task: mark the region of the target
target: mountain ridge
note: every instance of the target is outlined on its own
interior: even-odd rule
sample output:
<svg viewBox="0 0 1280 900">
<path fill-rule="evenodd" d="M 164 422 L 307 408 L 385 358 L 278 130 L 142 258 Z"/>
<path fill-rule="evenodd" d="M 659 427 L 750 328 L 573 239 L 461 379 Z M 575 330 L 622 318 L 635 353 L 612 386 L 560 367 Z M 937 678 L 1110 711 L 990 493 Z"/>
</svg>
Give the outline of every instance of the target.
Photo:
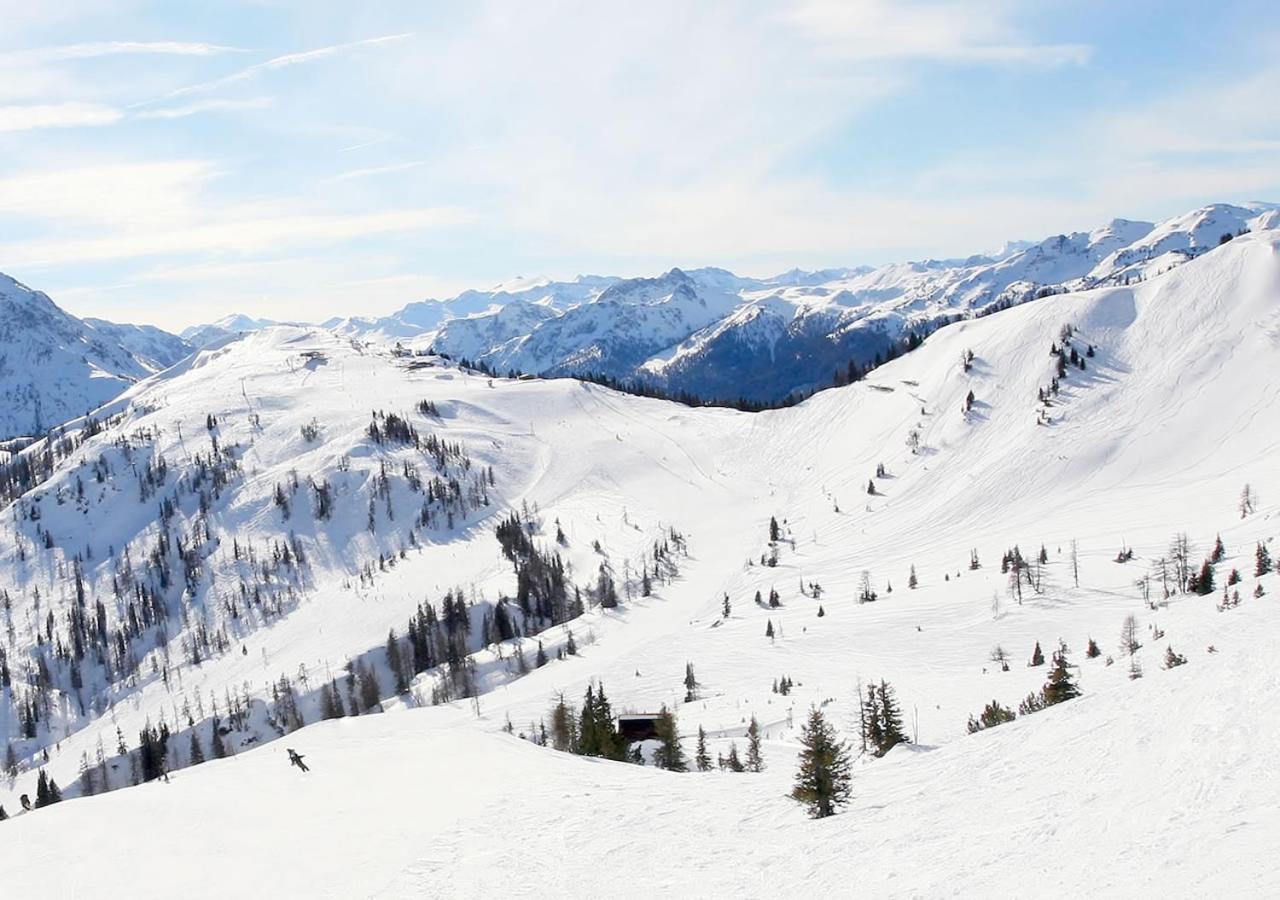
<svg viewBox="0 0 1280 900">
<path fill-rule="evenodd" d="M 1280 205 L 1255 202 L 1240 204 L 1214 203 L 1155 223 L 1117 218 L 1090 231 L 1056 235 L 1037 241 L 1010 241 L 990 254 L 812 271 L 794 269 L 766 278 L 745 277 L 716 267 L 673 268 L 654 277 L 579 276 L 563 283 L 544 278 L 518 278 L 487 291 L 467 290 L 449 299 L 416 301 L 385 317 L 331 319 L 323 324 L 346 336 L 439 351 L 504 372 L 514 370 L 534 374 L 603 376 L 702 397 L 773 403 L 837 382 L 851 362 L 864 369 L 910 332 L 926 332 L 953 319 L 971 317 L 1050 293 L 1143 279 L 1210 250 L 1242 232 L 1280 225 Z"/>
</svg>

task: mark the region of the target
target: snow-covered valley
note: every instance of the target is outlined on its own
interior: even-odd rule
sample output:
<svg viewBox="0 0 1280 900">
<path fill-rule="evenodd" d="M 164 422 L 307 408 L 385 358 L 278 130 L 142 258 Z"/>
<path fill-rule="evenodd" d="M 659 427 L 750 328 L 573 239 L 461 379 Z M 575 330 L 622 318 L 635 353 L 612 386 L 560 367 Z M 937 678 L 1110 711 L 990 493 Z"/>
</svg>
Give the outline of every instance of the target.
<svg viewBox="0 0 1280 900">
<path fill-rule="evenodd" d="M 1280 888 L 1280 867 L 1267 852 L 1277 834 L 1280 787 L 1268 769 L 1280 735 L 1280 683 L 1272 670 L 1280 576 L 1255 573 L 1258 545 L 1280 556 L 1280 385 L 1280 231 L 1257 229 L 1162 268 L 1160 229 L 1139 229 L 1107 250 L 1114 277 L 940 328 L 912 352 L 794 407 L 749 414 L 635 397 L 573 380 L 501 379 L 346 331 L 284 325 L 225 336 L 4 463 L 0 571 L 6 631 L 0 724 L 17 770 L 0 791 L 9 889 L 86 893 L 215 896 L 246 882 L 292 896 L 778 894 L 991 895 L 1047 889 L 1184 896 Z M 672 772 L 558 752 L 535 742 L 560 695 L 577 706 L 591 683 L 604 685 L 616 713 L 673 709 L 689 756 L 701 726 L 712 758 L 745 749 L 751 717 L 761 728 L 764 772 Z M 813 822 L 789 796 L 804 717 L 816 706 L 859 750 L 859 697 L 882 678 L 895 689 L 912 743 L 855 761 L 851 802 L 835 817 Z M 973 735 L 966 724 L 994 699 L 1010 709 L 1044 684 L 1049 665 L 1027 665 L 1037 644 L 1048 658 L 1063 642 L 1083 696 Z M 164 725 L 162 780 L 146 779 L 139 733 Z M 42 770 L 69 800 L 14 816 Z M 1221 538 L 1212 591 L 1186 590 Z M 1140 280 L 1116 252 L 1144 240 L 1151 244 Z M 535 554 L 498 539 L 510 517 Z M 154 878 L 119 862 L 145 846 Z M 1131 615 L 1140 649 L 1122 652 L 1121 629 Z M 284 746 L 302 752 L 312 771 L 290 769 Z M 406 632 L 432 619 L 429 640 Z M 1165 670 L 1168 647 L 1187 661 Z"/>
</svg>

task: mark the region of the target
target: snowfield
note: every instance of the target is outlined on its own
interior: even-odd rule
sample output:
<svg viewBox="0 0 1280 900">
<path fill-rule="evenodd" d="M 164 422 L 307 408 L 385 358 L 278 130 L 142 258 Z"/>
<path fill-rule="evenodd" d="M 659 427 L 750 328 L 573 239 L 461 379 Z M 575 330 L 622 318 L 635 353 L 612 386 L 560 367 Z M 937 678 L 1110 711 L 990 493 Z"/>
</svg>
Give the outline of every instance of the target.
<svg viewBox="0 0 1280 900">
<path fill-rule="evenodd" d="M 1059 294 L 938 330 L 917 350 L 793 408 L 750 414 L 646 400 L 570 380 L 493 380 L 436 357 L 407 357 L 321 329 L 276 327 L 221 341 L 136 386 L 97 414 L 107 426 L 59 459 L 50 478 L 5 509 L 0 538 L 0 586 L 13 600 L 3 649 L 16 677 L 0 705 L 0 729 L 18 750 L 23 771 L 0 794 L 10 816 L 42 767 L 67 789 L 86 756 L 163 719 L 175 729 L 171 779 L 64 802 L 0 823 L 7 890 L 91 896 L 222 896 L 248 886 L 283 897 L 778 895 L 990 896 L 1048 891 L 1185 896 L 1280 890 L 1280 782 L 1271 772 L 1280 743 L 1280 680 L 1273 668 L 1280 576 L 1253 574 L 1258 541 L 1280 557 L 1280 231 L 1249 233 L 1142 282 Z M 573 585 L 592 587 L 605 563 L 625 597 L 616 609 L 601 608 L 589 590 L 584 615 L 521 639 L 489 643 L 472 653 L 478 697 L 431 706 L 441 675 L 428 670 L 396 697 L 381 648 L 423 602 L 460 588 L 475 623 L 516 586 L 493 529 L 512 510 L 528 509 L 538 544 L 561 549 Z M 45 614 L 61 628 L 78 599 L 68 574 L 80 562 L 88 591 L 117 623 L 127 600 L 112 599 L 123 549 L 143 561 L 161 534 L 156 504 L 174 491 L 173 530 L 209 535 L 189 590 L 175 574 L 167 643 L 142 653 L 130 679 L 85 665 L 81 689 L 60 681 L 56 716 L 21 738 L 22 666 L 51 655 Z M 616 712 L 674 708 L 688 755 L 701 725 L 714 756 L 739 748 L 753 714 L 764 732 L 764 773 L 678 773 L 563 754 L 527 741 L 561 693 L 576 705 L 591 682 L 603 682 Z M 859 686 L 884 679 L 895 687 L 915 743 L 855 764 L 852 802 L 836 817 L 814 822 L 789 798 L 801 721 L 815 704 L 857 745 Z M 444 470 L 488 499 L 414 526 L 421 499 L 405 472 L 431 465 L 416 449 L 370 438 L 377 409 L 462 448 Z M 306 728 L 267 719 L 275 682 L 328 683 L 355 657 L 379 668 L 385 713 L 320 722 L 313 696 L 299 697 Z M 1084 696 L 971 736 L 965 723 L 993 699 L 1012 707 L 1045 682 L 1046 668 L 1026 665 L 1037 641 L 1046 654 L 1067 644 Z M 245 693 L 255 709 L 226 758 L 183 769 L 191 728 L 209 756 L 211 700 Z M 1212 594 L 1163 593 L 1156 562 L 1185 531 L 1194 570 L 1222 537 Z M 216 498 L 180 493 L 215 438 L 239 462 Z M 677 572 L 640 597 L 635 573 L 674 529 L 688 541 Z M 307 562 L 264 578 L 233 549 L 291 540 Z M 1039 590 L 1011 591 L 1000 556 L 1016 545 L 1028 560 L 1044 552 Z M 153 498 L 139 502 L 139 472 L 161 455 L 172 469 Z M 182 642 L 225 631 L 229 646 L 191 658 Z M 1142 646 L 1132 662 L 1120 649 L 1121 624 L 1133 614 Z M 332 486 L 334 513 L 322 519 L 307 480 Z M 1078 358 L 1052 389 L 1066 327 Z M 234 603 L 241 582 L 262 588 L 265 606 Z M 516 653 L 530 661 L 540 639 L 551 661 L 523 674 Z M 685 703 L 685 663 L 697 669 L 698 697 Z M 289 768 L 285 746 L 305 754 L 310 773 Z M 115 788 L 127 780 L 128 762 L 108 760 Z M 1167 646 L 1187 657 L 1186 666 L 1162 668 Z M 879 599 L 858 603 L 865 572 Z M 1007 673 L 990 657 L 997 644 L 1011 657 Z M 770 547 L 769 517 L 778 518 L 783 538 Z M 772 688 L 785 675 L 796 685 L 786 697 Z M 113 476 L 91 477 L 105 455 Z M 754 602 L 776 589 L 780 606 Z M 1244 485 L 1257 501 L 1241 514 Z"/>
<path fill-rule="evenodd" d="M 854 802 L 837 817 L 813 822 L 783 795 L 790 787 L 789 743 L 769 743 L 769 768 L 758 775 L 682 774 L 571 756 L 492 731 L 498 723 L 439 708 L 312 725 L 288 739 L 313 768 L 306 775 L 290 768 L 282 750 L 273 745 L 175 774 L 169 784 L 153 783 L 27 814 L 6 829 L 7 889 L 18 895 L 171 897 L 178 882 L 185 897 L 217 897 L 251 884 L 274 896 L 327 897 L 649 896 L 668 892 L 688 896 L 975 896 L 1087 891 L 1094 896 L 1202 897 L 1240 890 L 1268 896 L 1280 889 L 1280 866 L 1273 853 L 1280 808 L 1272 761 L 1280 749 L 1279 682 L 1271 661 L 1275 611 L 1258 606 L 1217 624 L 1220 653 L 1209 658 L 1198 648 L 1190 663 L 925 752 L 901 749 L 856 771 Z M 139 869 L 119 862 L 141 854 L 150 860 Z"/>
</svg>

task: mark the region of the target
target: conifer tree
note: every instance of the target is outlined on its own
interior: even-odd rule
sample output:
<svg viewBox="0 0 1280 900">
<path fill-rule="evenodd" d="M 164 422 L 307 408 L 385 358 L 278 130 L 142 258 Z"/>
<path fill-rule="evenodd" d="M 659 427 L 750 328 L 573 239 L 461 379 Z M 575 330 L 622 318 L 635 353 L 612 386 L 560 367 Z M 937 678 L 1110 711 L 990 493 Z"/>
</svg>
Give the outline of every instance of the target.
<svg viewBox="0 0 1280 900">
<path fill-rule="evenodd" d="M 1198 576 L 1193 579 L 1194 590 L 1201 595 L 1208 595 L 1213 593 L 1215 589 L 1214 578 L 1214 571 L 1210 560 L 1206 559 L 1203 563 Z"/>
<path fill-rule="evenodd" d="M 917 573 L 914 565 L 911 565 L 909 574 L 908 583 L 909 589 L 915 589 L 918 585 Z"/>
<path fill-rule="evenodd" d="M 1125 617 L 1122 627 L 1122 632 L 1120 645 L 1122 653 L 1126 655 L 1132 656 L 1141 645 L 1137 638 L 1138 630 L 1136 619 L 1132 614 Z"/>
<path fill-rule="evenodd" d="M 705 772 L 710 770 L 711 764 L 706 744 L 706 735 L 704 727 L 699 726 L 697 745 L 695 757 L 695 765 L 698 771 Z"/>
<path fill-rule="evenodd" d="M 775 634 L 771 619 L 767 620 L 767 624 L 766 628 L 765 635 L 772 640 L 774 638 Z"/>
<path fill-rule="evenodd" d="M 204 754 L 199 740 L 197 731 L 193 729 L 190 734 L 189 755 L 189 765 L 193 766 L 201 764 L 205 761 Z"/>
<path fill-rule="evenodd" d="M 1017 716 L 1013 711 L 1002 706 L 998 701 L 994 700 L 984 708 L 980 716 L 976 718 L 971 716 L 968 723 L 968 732 L 972 733 L 1014 720 Z"/>
<path fill-rule="evenodd" d="M 48 778 L 44 769 L 39 769 L 35 804 L 35 808 L 42 808 L 50 803 L 50 793 L 49 789 Z"/>
<path fill-rule="evenodd" d="M 835 729 L 827 723 L 820 709 L 814 707 L 802 731 L 801 742 L 804 748 L 799 756 L 799 768 L 791 796 L 806 807 L 811 817 L 820 818 L 831 816 L 850 798 L 850 761 L 843 741 L 839 739 Z"/>
<path fill-rule="evenodd" d="M 878 697 L 874 683 L 867 686 L 865 699 L 860 700 L 860 727 L 863 752 L 878 752 L 883 739 Z"/>
<path fill-rule="evenodd" d="M 686 690 L 685 703 L 693 702 L 697 697 L 697 690 L 700 686 L 695 676 L 693 666 L 691 662 L 687 662 L 686 667 L 686 674 L 684 679 L 684 683 Z"/>
<path fill-rule="evenodd" d="M 595 705 L 595 694 L 592 686 L 588 685 L 584 697 L 583 706 L 581 710 L 578 730 L 577 753 L 587 756 L 601 756 L 600 748 L 601 740 L 597 732 L 598 720 Z M 556 741 L 554 721 L 553 717 L 552 737 Z"/>
<path fill-rule="evenodd" d="M 357 663 L 357 682 L 360 694 L 360 701 L 364 711 L 376 710 L 380 706 L 379 687 L 375 672 L 370 668 Z"/>
<path fill-rule="evenodd" d="M 1269 573 L 1271 569 L 1271 559 L 1267 546 L 1261 541 L 1257 542 L 1255 554 L 1255 576 L 1259 577 Z"/>
<path fill-rule="evenodd" d="M 726 764 L 730 771 L 740 773 L 746 770 L 740 759 L 737 748 L 736 742 L 731 743 L 730 752 Z"/>
<path fill-rule="evenodd" d="M 904 731 L 901 712 L 898 707 L 895 694 L 892 687 L 883 679 L 877 689 L 881 722 L 880 729 L 882 736 L 880 755 L 882 756 L 899 743 L 910 743 Z"/>
<path fill-rule="evenodd" d="M 1065 644 L 1054 655 L 1053 659 L 1054 663 L 1042 692 L 1045 705 L 1050 706 L 1080 696 L 1080 691 L 1070 672 Z"/>
<path fill-rule="evenodd" d="M 588 686 L 580 719 L 578 734 L 578 751 L 581 755 L 594 756 L 617 760 L 624 758 L 625 747 L 616 730 L 610 705 L 603 688 L 603 683 L 598 683 L 593 693 L 592 686 Z"/>
<path fill-rule="evenodd" d="M 1044 662 L 1044 657 L 1039 642 L 1036 641 L 1030 663 L 1030 667 L 1036 667 L 1042 665 Z"/>
<path fill-rule="evenodd" d="M 219 725 L 219 721 L 216 718 L 213 723 L 212 738 L 212 744 L 211 748 L 213 758 L 217 759 L 224 758 L 230 754 L 224 742 Z"/>
<path fill-rule="evenodd" d="M 756 773 L 763 771 L 764 767 L 761 752 L 761 743 L 759 726 L 756 716 L 752 715 L 747 732 L 747 740 L 748 738 L 746 765 L 747 770 Z"/>
<path fill-rule="evenodd" d="M 1179 654 L 1172 650 L 1171 644 L 1167 648 L 1164 663 L 1165 669 L 1171 669 L 1183 665 L 1187 662 L 1186 657 Z"/>
<path fill-rule="evenodd" d="M 395 694 L 402 695 L 408 692 L 409 686 L 402 660 L 402 656 L 399 643 L 394 629 L 390 629 L 386 645 L 386 654 L 387 664 L 393 678 Z"/>
<path fill-rule="evenodd" d="M 1086 651 L 1086 658 L 1095 658 L 1102 654 L 1100 649 L 1092 637 L 1089 636 Z"/>
<path fill-rule="evenodd" d="M 654 762 L 657 767 L 676 772 L 687 772 L 687 762 L 679 739 L 675 713 L 663 704 L 655 726 L 659 745 L 654 754 Z"/>
<path fill-rule="evenodd" d="M 578 742 L 578 736 L 577 725 L 574 712 L 561 693 L 556 704 L 552 709 L 550 735 L 554 749 L 564 752 L 580 752 L 577 746 Z"/>
<path fill-rule="evenodd" d="M 1220 534 L 1215 537 L 1215 544 L 1210 556 L 1210 562 L 1216 564 L 1222 561 L 1225 557 L 1225 550 Z"/>
<path fill-rule="evenodd" d="M 1024 715 L 1028 715 L 1039 711 L 1045 709 L 1045 704 L 1043 696 L 1043 690 L 1031 692 L 1019 705 L 1019 714 Z"/>
</svg>

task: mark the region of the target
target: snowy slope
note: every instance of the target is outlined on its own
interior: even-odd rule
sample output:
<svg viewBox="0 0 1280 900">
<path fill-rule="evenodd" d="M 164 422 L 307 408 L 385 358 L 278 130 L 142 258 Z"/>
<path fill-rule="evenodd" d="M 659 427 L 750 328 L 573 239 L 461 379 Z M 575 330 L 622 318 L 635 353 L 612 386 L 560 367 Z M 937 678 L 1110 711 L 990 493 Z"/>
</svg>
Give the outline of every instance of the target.
<svg viewBox="0 0 1280 900">
<path fill-rule="evenodd" d="M 23 886 L 84 847 L 74 834 L 103 820 L 134 822 L 182 869 L 218 857 L 251 874 L 279 867 L 279 845 L 313 851 L 287 891 L 299 895 L 418 896 L 444 883 L 481 893 L 501 877 L 508 893 L 656 890 L 772 896 L 801 884 L 890 894 L 999 893 L 1009 883 L 1121 892 L 1277 885 L 1265 840 L 1276 828 L 1274 783 L 1261 778 L 1275 740 L 1276 681 L 1264 658 L 1277 576 L 1252 577 L 1253 546 L 1280 533 L 1278 386 L 1260 376 L 1280 364 L 1280 232 L 1250 233 L 1143 282 L 1062 294 L 947 327 L 864 381 L 786 409 L 752 415 L 645 400 L 574 382 L 489 380 L 432 357 L 404 358 L 314 329 L 271 329 L 210 349 L 132 389 L 106 411 L 119 417 L 61 458 L 52 477 L 5 514 L 0 576 L 14 606 L 5 651 L 11 666 L 51 655 L 39 634 L 51 609 L 58 632 L 78 601 L 67 571 L 81 555 L 89 597 L 108 600 L 122 547 L 131 546 L 138 575 L 157 538 L 156 503 L 176 493 L 175 535 L 207 534 L 200 578 L 169 623 L 170 653 L 152 649 L 134 679 L 106 687 L 88 667 L 81 676 L 113 703 L 81 715 L 68 682 L 56 717 L 18 744 L 25 769 L 0 800 L 11 813 L 49 747 L 48 771 L 66 786 L 78 776 L 80 756 L 163 717 L 177 729 L 172 769 L 183 766 L 192 727 L 209 755 L 211 699 L 246 691 L 257 705 L 230 758 L 176 774 L 173 781 L 62 804 L 0 827 L 32 849 L 14 875 Z M 384 716 L 282 729 L 313 766 L 314 783 L 289 768 L 266 720 L 275 681 L 304 671 L 325 683 L 360 653 L 373 661 L 419 603 L 461 587 L 477 617 L 515 583 L 492 528 L 508 510 L 528 506 L 542 526 L 537 539 L 551 547 L 558 519 L 573 584 L 589 587 L 606 561 L 621 584 L 673 525 L 689 540 L 678 575 L 613 610 L 597 608 L 539 635 L 552 661 L 520 678 L 517 652 L 533 657 L 535 638 L 488 645 L 472 654 L 480 698 L 424 711 L 443 676 L 426 671 Z M 497 733 L 507 723 L 527 734 L 560 692 L 576 701 L 593 679 L 602 679 L 617 710 L 675 704 L 687 745 L 700 724 L 722 754 L 756 714 L 766 734 L 764 775 L 673 775 L 557 754 Z M 856 685 L 884 677 L 896 687 L 921 746 L 858 765 L 855 804 L 837 820 L 811 824 L 786 797 L 800 717 L 817 702 L 848 735 L 856 733 Z M 392 411 L 463 449 L 472 470 L 493 468 L 490 502 L 408 535 L 420 500 L 400 472 L 421 454 L 369 440 L 372 410 Z M 1220 534 L 1226 548 L 1217 583 L 1239 568 L 1241 606 L 1218 611 L 1221 595 L 1144 596 L 1136 585 L 1180 530 L 1188 533 L 1196 566 Z M 1067 641 L 1086 696 L 982 735 L 966 736 L 965 721 L 993 697 L 1010 706 L 1044 682 L 1044 669 L 1024 665 L 1036 641 L 1048 651 Z M 227 544 L 261 549 L 292 534 L 310 562 L 263 583 L 272 613 L 226 607 L 251 573 Z M 1028 557 L 1045 545 L 1044 592 L 1013 598 L 998 558 L 1016 543 Z M 186 489 L 214 438 L 238 461 L 219 495 L 202 504 Z M 1070 369 L 1047 407 L 1041 401 L 1066 324 L 1088 367 Z M 1126 615 L 1138 617 L 1146 678 L 1131 682 L 1116 639 Z M 335 515 L 318 521 L 312 495 L 287 489 L 292 472 L 334 487 Z M 162 454 L 172 467 L 156 497 L 139 504 L 137 473 Z M 182 650 L 201 630 L 233 634 L 231 646 L 193 661 Z M 586 855 L 577 881 L 546 864 L 568 846 Z M 135 434 L 132 462 L 110 456 L 111 479 L 94 481 L 95 465 Z M 771 515 L 784 529 L 777 566 L 763 565 Z M 0 725 L 13 736 L 25 688 L 17 680 Z M 170 838 L 180 820 L 208 822 L 206 842 Z M 684 663 L 696 664 L 702 694 L 684 704 Z M 72 874 L 83 883 L 103 866 L 95 848 Z M 1158 664 L 1170 644 L 1190 659 L 1167 673 Z M 999 672 L 988 656 L 997 643 L 1010 652 L 1011 672 Z M 1261 499 L 1245 517 L 1236 503 L 1247 482 Z M 881 599 L 856 602 L 863 570 Z M 243 809 L 225 798 L 240 784 L 255 796 Z M 788 698 L 770 689 L 785 674 L 797 684 Z M 1071 541 L 1079 541 L 1080 584 L 1071 575 Z M 1088 637 L 1102 645 L 1104 658 L 1083 659 Z M 274 498 L 281 484 L 290 500 L 289 519 Z M 579 653 L 557 661 L 572 631 Z M 754 604 L 775 587 L 781 607 Z M 389 472 L 390 516 L 378 480 Z M 1217 853 L 1191 852 L 1215 838 Z"/>
<path fill-rule="evenodd" d="M 168 367 L 186 355 L 190 348 L 181 339 L 150 326 L 120 325 L 97 319 L 80 320 L 58 308 L 46 295 L 0 274 L 0 439 L 40 432 L 92 410 L 143 377 Z"/>
<path fill-rule="evenodd" d="M 790 746 L 769 744 L 771 766 L 761 775 L 703 774 L 673 775 L 626 764 L 581 759 L 473 728 L 461 713 L 438 709 L 316 725 L 289 739 L 313 768 L 305 775 L 289 768 L 283 751 L 273 746 L 176 774 L 171 781 L 52 808 L 11 823 L 4 834 L 14 853 L 5 876 L 10 890 L 35 894 L 47 889 L 50 871 L 69 895 L 167 897 L 179 881 L 186 897 L 225 897 L 226 879 L 189 877 L 216 862 L 233 870 L 238 884 L 271 885 L 274 895 L 318 898 L 456 896 L 795 896 L 799 895 L 970 896 L 1067 892 L 1109 897 L 1218 895 L 1239 891 L 1268 896 L 1280 889 L 1280 867 L 1271 851 L 1280 820 L 1280 796 L 1269 762 L 1280 749 L 1279 686 L 1264 633 L 1277 627 L 1274 608 L 1258 605 L 1222 626 L 1219 656 L 1198 655 L 1193 663 L 925 753 L 900 752 L 857 771 L 855 800 L 843 815 L 815 824 L 787 799 Z M 147 878 L 117 863 L 146 847 Z"/>
</svg>

